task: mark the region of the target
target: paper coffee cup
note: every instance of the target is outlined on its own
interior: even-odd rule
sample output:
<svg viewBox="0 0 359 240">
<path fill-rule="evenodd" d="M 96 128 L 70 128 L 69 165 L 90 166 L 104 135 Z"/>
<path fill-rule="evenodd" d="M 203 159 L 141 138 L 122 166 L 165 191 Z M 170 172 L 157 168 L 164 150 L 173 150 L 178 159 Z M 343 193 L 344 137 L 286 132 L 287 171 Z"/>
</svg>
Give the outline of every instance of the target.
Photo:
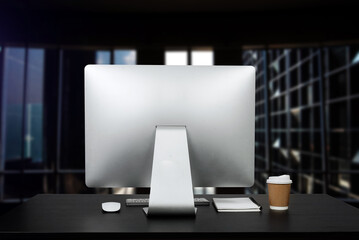
<svg viewBox="0 0 359 240">
<path fill-rule="evenodd" d="M 275 210 L 287 210 L 289 205 L 289 201 L 290 191 L 292 180 L 291 180 L 289 175 L 280 175 L 282 176 L 277 176 L 269 177 L 267 180 L 268 192 L 270 209 Z"/>
</svg>

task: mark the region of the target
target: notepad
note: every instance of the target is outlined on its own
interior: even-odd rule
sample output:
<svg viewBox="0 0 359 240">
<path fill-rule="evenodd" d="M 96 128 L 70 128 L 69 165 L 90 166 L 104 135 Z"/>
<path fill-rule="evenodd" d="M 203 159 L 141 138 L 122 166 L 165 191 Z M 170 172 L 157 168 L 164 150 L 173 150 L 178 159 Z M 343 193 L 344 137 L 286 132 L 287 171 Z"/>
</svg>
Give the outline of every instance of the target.
<svg viewBox="0 0 359 240">
<path fill-rule="evenodd" d="M 262 207 L 252 198 L 251 198 L 245 197 L 247 198 L 213 198 L 214 204 L 218 212 L 260 212 Z"/>
</svg>

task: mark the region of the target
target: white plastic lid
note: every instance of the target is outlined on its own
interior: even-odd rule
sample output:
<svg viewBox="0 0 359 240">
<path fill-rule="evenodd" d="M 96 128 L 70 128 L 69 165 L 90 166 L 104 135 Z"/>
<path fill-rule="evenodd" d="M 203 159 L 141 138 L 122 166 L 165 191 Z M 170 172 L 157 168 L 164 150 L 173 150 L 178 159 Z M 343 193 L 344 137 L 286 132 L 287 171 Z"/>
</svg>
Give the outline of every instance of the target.
<svg viewBox="0 0 359 240">
<path fill-rule="evenodd" d="M 282 175 L 280 176 L 274 176 L 270 177 L 267 179 L 267 183 L 274 184 L 291 184 L 292 182 L 292 180 L 291 180 L 289 175 Z"/>
</svg>

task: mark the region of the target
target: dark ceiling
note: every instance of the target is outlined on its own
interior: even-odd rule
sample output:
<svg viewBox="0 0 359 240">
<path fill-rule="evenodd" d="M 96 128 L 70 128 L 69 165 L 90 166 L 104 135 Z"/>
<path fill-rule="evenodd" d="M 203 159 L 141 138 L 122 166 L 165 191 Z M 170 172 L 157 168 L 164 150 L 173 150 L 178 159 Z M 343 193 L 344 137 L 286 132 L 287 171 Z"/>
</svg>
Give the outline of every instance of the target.
<svg viewBox="0 0 359 240">
<path fill-rule="evenodd" d="M 332 41 L 357 41 L 359 37 L 357 10 L 359 1 L 337 0 L 206 0 L 131 0 L 127 1 L 119 0 L 12 0 L 4 1 L 0 0 L 0 42 L 7 43 L 96 45 L 137 45 L 155 46 L 207 44 L 225 46 L 230 46 L 266 44 L 305 43 L 318 43 Z"/>
<path fill-rule="evenodd" d="M 66 11 L 93 12 L 119 13 L 124 12 L 179 12 L 232 12 L 255 11 L 288 10 L 301 8 L 302 9 L 336 6 L 341 5 L 351 6 L 355 1 L 351 0 L 278 0 L 9 0 L 4 2 L 5 7 L 21 9 L 30 8 L 39 11 Z"/>
</svg>

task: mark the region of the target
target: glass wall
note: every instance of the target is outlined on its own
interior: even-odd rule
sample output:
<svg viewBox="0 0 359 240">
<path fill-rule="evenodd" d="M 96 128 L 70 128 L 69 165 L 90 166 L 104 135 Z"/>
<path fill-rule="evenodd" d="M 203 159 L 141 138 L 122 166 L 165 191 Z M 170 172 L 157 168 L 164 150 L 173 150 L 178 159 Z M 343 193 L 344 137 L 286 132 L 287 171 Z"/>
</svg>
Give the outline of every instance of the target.
<svg viewBox="0 0 359 240">
<path fill-rule="evenodd" d="M 53 179 L 53 176 L 46 175 L 51 172 L 51 153 L 45 150 L 47 147 L 51 148 L 51 140 L 47 144 L 45 141 L 51 132 L 47 129 L 55 127 L 50 123 L 46 123 L 51 116 L 51 111 L 46 111 L 45 96 L 44 92 L 46 76 L 51 77 L 46 71 L 52 71 L 51 64 L 45 65 L 46 60 L 53 61 L 52 57 L 51 50 L 42 48 L 27 48 L 20 46 L 5 46 L 3 53 L 2 95 L 1 130 L 1 182 L 1 199 L 10 202 L 17 201 L 37 193 L 54 191 L 49 184 Z"/>
<path fill-rule="evenodd" d="M 86 64 L 136 64 L 136 51 L 132 49 L 78 49 L 36 48 L 20 46 L 1 46 L 0 56 L 2 65 L 1 83 L 1 146 L 0 173 L 0 202 L 20 202 L 39 193 L 81 193 L 98 190 L 89 190 L 84 183 L 84 91 L 83 70 Z"/>
<path fill-rule="evenodd" d="M 328 164 L 328 192 L 332 195 L 345 198 L 349 197 L 355 199 L 359 198 L 358 176 L 359 162 L 359 120 L 358 116 L 359 104 L 359 95 L 358 80 L 359 82 L 358 46 L 339 46 L 337 47 L 327 47 L 323 49 L 323 62 L 324 68 L 323 75 L 325 99 L 325 116 L 327 120 L 325 128 L 326 133 Z"/>
<path fill-rule="evenodd" d="M 253 65 L 256 69 L 256 118 L 255 143 L 256 179 L 254 187 L 245 191 L 255 193 L 266 193 L 265 181 L 269 175 L 276 174 L 289 173 L 294 180 L 293 193 L 326 193 L 349 202 L 359 202 L 359 118 L 357 112 L 359 108 L 359 47 L 355 45 L 305 48 L 287 48 L 249 49 L 243 50 L 243 64 Z M 16 46 L 1 46 L 0 51 L 1 109 L 0 182 L 0 202 L 19 202 L 38 193 L 81 193 L 99 190 L 89 190 L 84 183 L 84 116 L 83 69 L 86 64 L 136 64 L 136 50 L 124 48 L 101 49 L 87 48 L 47 48 Z M 165 63 L 171 65 L 213 65 L 214 51 L 210 48 L 179 48 L 165 50 Z M 199 189 L 197 193 L 214 193 L 212 189 Z M 127 190 L 120 189 L 113 192 L 126 192 Z"/>
<path fill-rule="evenodd" d="M 267 158 L 269 149 L 269 135 L 267 130 L 268 128 L 268 106 L 269 104 L 268 99 L 267 60 L 266 52 L 263 50 L 250 51 L 245 51 L 243 54 L 243 60 L 245 65 L 251 65 L 255 67 L 256 71 L 256 90 L 255 97 L 256 95 L 255 114 L 255 167 L 256 171 L 255 178 L 255 185 L 250 191 L 256 193 L 264 193 L 266 190 L 266 186 L 265 181 L 268 177 L 269 163 Z"/>
<path fill-rule="evenodd" d="M 358 135 L 357 100 L 359 96 L 357 89 L 358 50 L 357 46 L 333 46 L 321 48 L 303 48 L 248 50 L 243 51 L 243 64 L 255 65 L 257 70 L 256 95 L 256 186 L 250 191 L 259 192 L 265 192 L 265 180 L 268 174 L 276 174 L 289 173 L 294 181 L 292 189 L 296 193 L 326 193 L 344 199 L 349 202 L 359 201 L 358 181 L 358 158 L 359 154 Z M 266 68 L 264 77 L 262 67 Z"/>
</svg>

